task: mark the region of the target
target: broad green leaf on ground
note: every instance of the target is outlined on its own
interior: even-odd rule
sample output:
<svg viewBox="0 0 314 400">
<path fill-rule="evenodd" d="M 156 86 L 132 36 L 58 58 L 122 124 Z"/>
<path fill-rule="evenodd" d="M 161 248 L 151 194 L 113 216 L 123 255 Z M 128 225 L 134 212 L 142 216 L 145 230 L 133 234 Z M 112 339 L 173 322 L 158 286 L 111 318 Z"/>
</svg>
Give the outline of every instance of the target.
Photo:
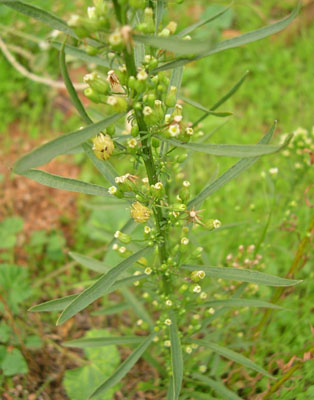
<svg viewBox="0 0 314 400">
<path fill-rule="evenodd" d="M 209 144 L 187 143 L 181 142 L 177 140 L 171 139 L 166 139 L 161 137 L 161 141 L 162 140 L 174 146 L 184 148 L 190 150 L 208 154 L 218 156 L 241 157 L 249 158 L 253 158 L 278 152 L 289 143 L 290 137 L 281 145 L 266 145 L 262 144 L 252 145 L 240 145 L 218 144 Z"/>
<path fill-rule="evenodd" d="M 88 256 L 84 255 L 74 252 L 69 252 L 69 255 L 76 261 L 80 264 L 87 268 L 88 268 L 96 272 L 104 273 L 108 271 L 109 267 L 104 264 L 103 262 Z"/>
<path fill-rule="evenodd" d="M 133 39 L 137 42 L 141 43 L 160 49 L 162 49 L 173 52 L 179 55 L 188 55 L 186 54 L 194 55 L 202 53 L 207 51 L 212 48 L 213 45 L 211 40 L 202 41 L 200 40 L 184 40 L 175 36 L 171 37 L 147 36 L 134 34 Z"/>
<path fill-rule="evenodd" d="M 23 230 L 23 228 L 24 222 L 22 218 L 18 217 L 8 217 L 3 219 L 0 223 L 0 249 L 9 249 L 14 247 L 16 243 L 17 239 L 17 234 Z"/>
<path fill-rule="evenodd" d="M 188 206 L 189 208 L 198 206 L 202 202 L 208 197 L 237 176 L 243 172 L 256 162 L 260 157 L 253 158 L 246 158 L 239 161 L 235 164 L 221 176 L 213 182 L 211 182 L 193 199 L 189 202 Z M 269 143 L 274 133 L 274 131 L 276 126 L 276 122 L 265 136 L 260 140 L 259 144 L 265 144 Z"/>
<path fill-rule="evenodd" d="M 231 299 L 219 300 L 212 300 L 202 303 L 206 306 L 211 307 L 248 307 L 267 308 L 278 309 L 283 309 L 283 307 L 271 303 L 253 299 L 229 298 Z"/>
<path fill-rule="evenodd" d="M 277 286 L 293 286 L 303 281 L 300 280 L 295 280 L 283 278 L 276 276 L 256 271 L 245 269 L 226 267 L 211 267 L 192 265 L 183 265 L 182 268 L 188 270 L 194 271 L 195 270 L 201 270 L 205 271 L 206 275 L 213 278 L 218 278 L 239 281 L 246 282 L 250 282 L 263 285 L 276 287 Z"/>
<path fill-rule="evenodd" d="M 0 363 L 0 369 L 3 372 L 4 376 L 13 376 L 19 374 L 24 374 L 28 372 L 28 367 L 26 362 L 21 352 L 16 348 L 14 348 L 9 351 L 7 350 L 3 359 Z"/>
<path fill-rule="evenodd" d="M 66 151 L 70 150 L 83 143 L 94 136 L 99 133 L 108 126 L 112 124 L 122 117 L 125 113 L 118 113 L 87 127 L 68 134 L 63 135 L 53 140 L 38 147 L 31 152 L 26 154 L 18 160 L 14 166 L 13 171 L 19 174 L 22 174 L 29 169 L 35 167 L 40 166 L 48 162 L 55 157 L 62 154 Z"/>
<path fill-rule="evenodd" d="M 139 359 L 151 343 L 155 335 L 156 334 L 152 334 L 147 337 L 123 363 L 119 367 L 112 376 L 99 386 L 95 390 L 90 397 L 90 399 L 98 399 L 97 396 L 104 395 L 108 390 L 119 382 L 120 382 L 122 378 L 126 375 L 133 366 Z"/>
<path fill-rule="evenodd" d="M 63 323 L 76 314 L 85 308 L 94 301 L 105 294 L 112 286 L 120 275 L 124 272 L 132 265 L 141 257 L 153 249 L 151 247 L 147 247 L 142 249 L 125 260 L 123 261 L 100 278 L 91 286 L 85 290 L 76 298 L 73 301 L 63 312 L 57 322 L 57 326 Z"/>
<path fill-rule="evenodd" d="M 215 20 L 223 15 L 228 11 L 230 10 L 231 6 L 228 6 L 215 14 L 203 19 L 187 27 L 181 31 L 175 36 L 179 37 L 183 37 L 190 34 L 190 33 L 199 28 Z"/>
<path fill-rule="evenodd" d="M 58 311 L 62 311 L 74 301 L 79 295 L 78 293 L 73 295 L 67 296 L 57 299 L 48 301 L 34 306 L 29 309 L 29 311 L 34 312 L 45 312 Z M 136 281 L 144 279 L 148 276 L 144 274 L 135 276 L 135 275 L 117 281 L 103 294 L 108 294 L 116 290 L 121 288 L 121 287 L 129 285 Z"/>
<path fill-rule="evenodd" d="M 172 389 L 173 396 L 173 400 L 178 400 L 180 393 L 182 384 L 183 376 L 183 361 L 182 350 L 176 318 L 174 311 L 171 311 L 170 314 L 171 324 L 169 328 L 170 333 L 171 349 L 171 362 L 173 379 L 171 381 L 173 385 L 173 391 Z"/>
<path fill-rule="evenodd" d="M 72 400 L 87 400 L 91 394 L 94 387 L 100 384 L 105 378 L 110 376 L 119 364 L 120 360 L 120 355 L 116 345 L 111 345 L 104 348 L 85 348 L 84 352 L 89 362 L 88 365 L 79 368 L 68 370 L 65 373 L 63 381 L 63 385 L 69 398 Z M 85 337 L 85 340 L 91 340 L 100 336 L 106 338 L 110 335 L 106 330 L 99 330 L 95 329 L 88 332 Z M 118 391 L 120 386 L 118 384 L 113 386 L 107 393 L 94 398 L 97 400 L 112 400 L 115 392 Z"/>
<path fill-rule="evenodd" d="M 110 62 L 103 58 L 99 56 L 92 56 L 88 54 L 83 50 L 73 46 L 66 44 L 64 49 L 65 53 L 71 56 L 86 62 L 89 63 L 98 65 L 110 68 L 115 68 L 119 66 L 115 64 L 111 64 Z M 61 50 L 62 46 L 62 43 L 57 41 L 51 41 L 50 44 L 58 50 Z"/>
<path fill-rule="evenodd" d="M 191 339 L 191 342 L 198 344 L 199 346 L 203 346 L 224 357 L 228 359 L 236 362 L 250 369 L 252 369 L 270 378 L 276 379 L 264 369 L 256 364 L 252 361 L 246 357 L 225 347 L 219 345 L 202 339 Z"/>
<path fill-rule="evenodd" d="M 289 16 L 277 22 L 264 27 L 231 39 L 220 42 L 209 50 L 195 57 L 187 58 L 179 58 L 172 61 L 166 63 L 155 69 L 154 68 L 154 72 L 158 72 L 179 67 L 184 65 L 192 61 L 198 60 L 204 57 L 229 49 L 238 47 L 249 43 L 254 42 L 272 35 L 277 33 L 286 28 L 294 19 L 297 15 L 299 11 L 300 7 L 300 3 Z"/>
<path fill-rule="evenodd" d="M 202 382 L 207 386 L 211 388 L 217 395 L 222 396 L 221 398 L 225 399 L 226 400 L 244 400 L 230 390 L 221 382 L 212 379 L 200 374 L 196 373 L 197 374 L 193 374 L 193 377 L 198 380 Z"/>
<path fill-rule="evenodd" d="M 122 294 L 125 298 L 130 307 L 131 307 L 138 316 L 149 324 L 150 328 L 153 328 L 154 324 L 154 323 L 149 314 L 145 308 L 142 302 L 136 298 L 136 297 L 130 290 L 126 288 L 122 288 L 121 291 Z"/>
<path fill-rule="evenodd" d="M 33 169 L 29 169 L 31 170 L 24 171 L 21 175 L 30 179 L 34 180 L 39 183 L 43 185 L 57 189 L 62 190 L 77 192 L 86 194 L 93 195 L 108 197 L 112 197 L 108 192 L 108 188 L 94 184 L 71 178 L 68 178 L 53 174 L 41 170 Z"/>
<path fill-rule="evenodd" d="M 71 347 L 77 347 L 81 348 L 90 347 L 101 347 L 110 345 L 135 344 L 141 343 L 145 338 L 142 336 L 132 336 L 110 337 L 96 337 L 90 338 L 85 338 L 68 341 L 63 343 L 64 346 Z"/>
<path fill-rule="evenodd" d="M 13 9 L 18 12 L 35 19 L 59 31 L 61 31 L 73 37 L 77 38 L 76 34 L 73 31 L 67 24 L 66 22 L 55 15 L 51 13 L 36 6 L 26 3 L 22 1 L 10 0 L 0 0 L 0 5 L 2 4 Z"/>
</svg>

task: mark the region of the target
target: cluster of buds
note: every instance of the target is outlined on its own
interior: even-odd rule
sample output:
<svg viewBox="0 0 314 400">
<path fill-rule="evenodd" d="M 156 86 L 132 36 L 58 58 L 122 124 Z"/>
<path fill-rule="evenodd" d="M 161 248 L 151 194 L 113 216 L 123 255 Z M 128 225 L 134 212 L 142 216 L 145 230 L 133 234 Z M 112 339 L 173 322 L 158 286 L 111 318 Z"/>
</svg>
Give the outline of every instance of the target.
<svg viewBox="0 0 314 400">
<path fill-rule="evenodd" d="M 231 253 L 226 256 L 226 266 L 230 267 L 239 268 L 243 268 L 247 269 L 252 268 L 260 270 L 263 270 L 265 266 L 262 262 L 262 254 L 255 254 L 255 244 L 250 245 L 245 247 L 244 245 L 239 245 L 237 253 L 233 255 Z"/>
</svg>

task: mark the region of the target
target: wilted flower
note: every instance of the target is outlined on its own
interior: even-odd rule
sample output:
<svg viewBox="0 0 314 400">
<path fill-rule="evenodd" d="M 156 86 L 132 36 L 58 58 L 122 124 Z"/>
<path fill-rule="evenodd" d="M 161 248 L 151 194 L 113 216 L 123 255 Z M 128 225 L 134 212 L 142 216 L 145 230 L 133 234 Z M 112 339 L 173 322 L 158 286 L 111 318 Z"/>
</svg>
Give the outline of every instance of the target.
<svg viewBox="0 0 314 400">
<path fill-rule="evenodd" d="M 149 219 L 150 215 L 150 210 L 146 207 L 141 204 L 142 203 L 137 202 L 132 204 L 131 215 L 135 222 L 139 223 L 143 223 L 147 221 Z"/>
</svg>

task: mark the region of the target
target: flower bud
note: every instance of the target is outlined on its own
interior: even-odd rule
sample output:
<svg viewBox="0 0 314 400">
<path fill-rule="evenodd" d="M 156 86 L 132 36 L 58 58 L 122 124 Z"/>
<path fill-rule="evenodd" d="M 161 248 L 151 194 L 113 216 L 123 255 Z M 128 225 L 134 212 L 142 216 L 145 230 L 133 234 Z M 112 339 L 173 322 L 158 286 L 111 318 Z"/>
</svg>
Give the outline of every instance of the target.
<svg viewBox="0 0 314 400">
<path fill-rule="evenodd" d="M 132 204 L 131 215 L 135 222 L 139 223 L 143 223 L 147 221 L 149 219 L 150 215 L 150 210 L 139 202 L 137 202 Z"/>
<path fill-rule="evenodd" d="M 87 88 L 84 90 L 84 94 L 87 98 L 95 103 L 99 103 L 101 102 L 101 98 L 99 94 L 94 90 L 91 88 Z"/>
<path fill-rule="evenodd" d="M 181 212 L 186 210 L 186 206 L 185 204 L 177 203 L 173 205 L 172 206 L 173 211 L 177 212 Z"/>
<path fill-rule="evenodd" d="M 113 107 L 114 111 L 121 113 L 122 112 L 126 112 L 128 108 L 128 104 L 127 100 L 123 97 L 113 96 L 109 96 L 107 100 L 107 104 Z"/>
<path fill-rule="evenodd" d="M 107 6 L 104 0 L 93 0 L 94 5 L 96 10 L 96 14 L 100 17 L 106 17 L 107 13 Z"/>
<path fill-rule="evenodd" d="M 163 185 L 162 182 L 157 182 L 156 184 L 152 185 L 151 186 L 151 193 L 154 197 L 159 199 L 163 197 L 165 193 L 165 190 Z"/>
<path fill-rule="evenodd" d="M 130 76 L 128 80 L 128 87 L 131 89 L 135 89 L 136 79 L 134 76 Z"/>
<path fill-rule="evenodd" d="M 97 158 L 101 160 L 105 160 L 109 159 L 112 154 L 114 150 L 114 144 L 112 140 L 109 135 L 105 135 L 101 133 L 100 133 L 92 140 L 93 142 L 93 146 L 92 148 Z"/>
<path fill-rule="evenodd" d="M 134 122 L 131 128 L 131 132 L 130 132 L 133 137 L 137 137 L 139 132 L 139 128 L 136 122 Z"/>
<path fill-rule="evenodd" d="M 200 270 L 201 271 L 193 271 L 191 274 L 191 280 L 195 282 L 197 282 L 201 280 L 202 279 L 204 279 L 205 275 L 206 275 L 204 271 Z"/>
<path fill-rule="evenodd" d="M 116 231 L 114 235 L 114 237 L 123 243 L 127 244 L 130 243 L 131 239 L 131 236 L 125 233 L 119 232 L 121 231 Z"/>
<path fill-rule="evenodd" d="M 116 186 L 111 186 L 110 188 L 109 186 L 108 193 L 112 195 L 113 195 L 118 198 L 123 198 L 123 191 L 122 193 L 119 189 L 118 190 Z"/>
<path fill-rule="evenodd" d="M 211 219 L 207 221 L 206 224 L 205 224 L 208 229 L 212 231 L 212 230 L 217 229 L 221 227 L 221 222 L 217 219 Z"/>
<path fill-rule="evenodd" d="M 129 5 L 135 9 L 144 9 L 146 4 L 146 0 L 129 0 Z"/>
<path fill-rule="evenodd" d="M 177 88 L 175 86 L 171 86 L 170 89 L 169 93 L 167 95 L 165 101 L 165 105 L 166 103 L 167 107 L 174 107 L 176 105 L 177 97 Z"/>
<path fill-rule="evenodd" d="M 108 94 L 110 90 L 110 87 L 108 82 L 100 77 L 97 73 L 98 72 L 93 72 L 84 76 L 84 82 L 88 84 L 93 90 L 101 94 Z"/>
</svg>

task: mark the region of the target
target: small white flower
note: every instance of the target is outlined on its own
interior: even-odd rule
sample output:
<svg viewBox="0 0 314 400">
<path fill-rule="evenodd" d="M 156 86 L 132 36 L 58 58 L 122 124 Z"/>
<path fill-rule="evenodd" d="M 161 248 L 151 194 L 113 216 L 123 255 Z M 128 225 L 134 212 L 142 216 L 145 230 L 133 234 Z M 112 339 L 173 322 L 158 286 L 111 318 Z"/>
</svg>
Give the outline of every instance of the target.
<svg viewBox="0 0 314 400">
<path fill-rule="evenodd" d="M 172 323 L 171 319 L 167 319 L 164 321 L 165 325 L 170 326 Z"/>
<path fill-rule="evenodd" d="M 206 365 L 202 365 L 200 366 L 199 367 L 199 372 L 204 373 L 208 370 L 207 369 Z"/>
<path fill-rule="evenodd" d="M 135 138 L 132 138 L 128 140 L 128 147 L 133 148 L 137 147 L 138 142 L 137 141 Z"/>
<path fill-rule="evenodd" d="M 191 185 L 189 181 L 185 180 L 184 182 L 183 180 L 183 186 L 185 187 L 189 187 Z"/>
<path fill-rule="evenodd" d="M 145 234 L 149 234 L 151 232 L 151 228 L 149 226 L 145 226 L 144 228 L 144 232 Z"/>
<path fill-rule="evenodd" d="M 278 168 L 270 168 L 269 171 L 270 174 L 276 176 L 278 173 Z"/>
<path fill-rule="evenodd" d="M 163 186 L 162 182 L 157 182 L 154 186 L 155 189 L 160 190 L 164 187 Z"/>
<path fill-rule="evenodd" d="M 97 18 L 96 9 L 95 7 L 88 7 L 87 10 L 88 18 L 91 19 L 95 19 Z"/>
<path fill-rule="evenodd" d="M 153 338 L 153 342 L 158 342 L 159 341 L 159 337 L 157 336 L 156 336 Z"/>
<path fill-rule="evenodd" d="M 144 59 L 146 63 L 149 63 L 150 62 L 152 57 L 150 56 L 152 55 L 145 55 Z"/>
<path fill-rule="evenodd" d="M 109 194 L 113 195 L 117 192 L 117 188 L 114 186 L 110 186 L 108 190 Z"/>
<path fill-rule="evenodd" d="M 107 104 L 113 106 L 117 104 L 117 99 L 113 96 L 109 96 L 107 99 Z"/>
<path fill-rule="evenodd" d="M 137 276 L 141 274 L 141 272 L 140 271 L 136 271 L 132 274 L 135 276 Z"/>
<path fill-rule="evenodd" d="M 161 101 L 157 99 L 158 100 L 155 100 L 154 104 L 156 105 L 154 106 L 158 106 L 157 107 L 162 105 L 162 102 Z"/>
<path fill-rule="evenodd" d="M 171 300 L 166 300 L 166 305 L 170 307 L 171 307 L 173 303 L 172 302 Z"/>
<path fill-rule="evenodd" d="M 200 293 L 201 291 L 201 286 L 197 285 L 195 285 L 193 289 L 193 292 L 196 293 Z"/>
<path fill-rule="evenodd" d="M 193 128 L 189 127 L 187 127 L 185 131 L 186 134 L 190 136 L 192 136 L 194 132 Z"/>
<path fill-rule="evenodd" d="M 174 115 L 174 120 L 176 123 L 180 123 L 181 122 L 183 117 L 180 115 L 176 115 L 175 117 Z"/>
<path fill-rule="evenodd" d="M 195 320 L 199 320 L 200 319 L 200 315 L 199 314 L 195 314 L 194 316 L 193 314 L 193 319 Z"/>
<path fill-rule="evenodd" d="M 143 320 L 142 319 L 138 319 L 140 320 L 137 320 L 136 325 L 141 326 L 143 324 Z"/>
<path fill-rule="evenodd" d="M 71 15 L 70 20 L 69 18 L 68 25 L 71 27 L 76 27 L 78 25 L 80 18 L 78 15 Z"/>
<path fill-rule="evenodd" d="M 168 132 L 169 132 L 171 137 L 177 137 L 180 133 L 180 128 L 178 124 L 173 124 L 169 126 Z"/>
<path fill-rule="evenodd" d="M 218 228 L 221 227 L 221 221 L 217 219 L 216 219 L 213 221 L 213 225 L 216 230 Z"/>
<path fill-rule="evenodd" d="M 185 352 L 188 354 L 191 354 L 192 352 L 192 347 L 188 346 L 185 348 Z"/>
<path fill-rule="evenodd" d="M 120 231 L 116 231 L 114 235 L 115 238 L 118 239 L 120 237 L 121 233 Z"/>
<path fill-rule="evenodd" d="M 167 347 L 171 347 L 171 341 L 170 340 L 166 340 L 165 342 L 164 340 L 164 346 Z"/>
<path fill-rule="evenodd" d="M 228 262 L 232 260 L 233 259 L 233 255 L 231 253 L 227 255 L 226 260 Z"/>
<path fill-rule="evenodd" d="M 119 252 L 122 254 L 124 254 L 126 251 L 127 250 L 126 247 L 123 246 L 119 248 Z"/>
<path fill-rule="evenodd" d="M 39 43 L 39 48 L 44 51 L 49 49 L 50 47 L 49 43 L 43 40 L 42 39 Z"/>
<path fill-rule="evenodd" d="M 116 31 L 117 32 L 113 32 L 109 37 L 109 43 L 114 46 L 116 46 L 122 43 L 122 36 L 120 32 Z"/>
<path fill-rule="evenodd" d="M 149 183 L 148 177 L 146 177 L 142 179 L 142 182 L 145 183 Z"/>
<path fill-rule="evenodd" d="M 146 81 L 148 77 L 148 75 L 146 71 L 144 70 L 140 70 L 142 71 L 139 71 L 137 75 L 137 79 L 141 81 Z"/>
<path fill-rule="evenodd" d="M 212 307 L 211 306 L 208 310 L 208 313 L 212 315 L 215 313 L 215 309 Z"/>
<path fill-rule="evenodd" d="M 147 106 L 145 106 L 143 110 L 143 114 L 146 116 L 147 116 L 151 115 L 153 111 L 151 107 Z"/>
<path fill-rule="evenodd" d="M 195 218 L 197 215 L 198 214 L 194 211 L 190 211 L 189 215 L 190 215 L 191 218 Z"/>
<path fill-rule="evenodd" d="M 189 239 L 185 237 L 184 236 L 181 240 L 181 244 L 184 245 L 188 245 L 189 243 Z"/>
<path fill-rule="evenodd" d="M 113 250 L 118 250 L 119 247 L 118 244 L 115 243 L 112 247 Z"/>
<path fill-rule="evenodd" d="M 206 275 L 206 273 L 202 270 L 201 270 L 197 272 L 197 276 L 201 279 L 204 279 Z"/>
<path fill-rule="evenodd" d="M 146 275 L 150 275 L 152 273 L 152 269 L 150 267 L 146 267 L 144 271 L 144 272 Z"/>
<path fill-rule="evenodd" d="M 207 294 L 205 292 L 201 292 L 200 297 L 202 300 L 206 300 L 207 298 Z"/>
<path fill-rule="evenodd" d="M 171 116 L 170 114 L 166 114 L 165 117 L 165 123 L 168 124 L 170 122 Z"/>
<path fill-rule="evenodd" d="M 119 66 L 119 71 L 122 72 L 122 73 L 127 71 L 127 68 L 125 64 L 121 65 L 123 66 Z"/>
</svg>

